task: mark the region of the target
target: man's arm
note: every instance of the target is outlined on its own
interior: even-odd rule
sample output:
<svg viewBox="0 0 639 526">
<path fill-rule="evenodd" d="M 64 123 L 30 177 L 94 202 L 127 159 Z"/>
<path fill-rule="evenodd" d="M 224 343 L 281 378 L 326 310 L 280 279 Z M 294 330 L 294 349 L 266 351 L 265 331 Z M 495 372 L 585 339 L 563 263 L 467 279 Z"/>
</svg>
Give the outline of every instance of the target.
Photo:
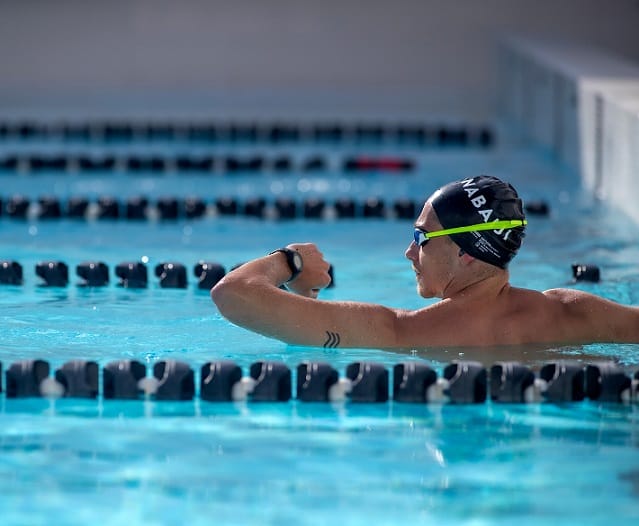
<svg viewBox="0 0 639 526">
<path fill-rule="evenodd" d="M 304 268 L 297 278 L 288 285 L 294 294 L 278 288 L 290 278 L 290 272 L 283 254 L 275 253 L 246 263 L 224 277 L 211 291 L 211 296 L 222 315 L 239 326 L 294 344 L 330 347 L 366 347 L 389 348 L 397 346 L 396 329 L 399 311 L 378 305 L 354 302 L 322 301 L 315 299 L 319 290 L 330 283 L 329 268 L 318 249 L 313 244 L 297 244 L 288 246 L 299 251 L 304 261 Z"/>
</svg>

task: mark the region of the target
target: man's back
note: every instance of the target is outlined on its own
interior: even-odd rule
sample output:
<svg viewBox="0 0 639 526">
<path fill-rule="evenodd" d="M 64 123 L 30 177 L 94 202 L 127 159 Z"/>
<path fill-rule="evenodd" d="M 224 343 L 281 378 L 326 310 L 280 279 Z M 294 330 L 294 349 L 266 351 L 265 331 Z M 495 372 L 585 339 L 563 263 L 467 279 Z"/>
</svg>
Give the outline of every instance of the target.
<svg viewBox="0 0 639 526">
<path fill-rule="evenodd" d="M 608 342 L 639 342 L 639 308 L 624 306 L 581 291 L 566 289 L 554 289 L 542 292 L 506 286 L 495 295 L 485 295 L 467 299 L 462 297 L 443 301 L 436 305 L 444 309 L 442 315 L 456 321 L 449 323 L 450 332 L 441 345 L 499 345 L 539 343 L 558 344 L 563 343 Z"/>
</svg>

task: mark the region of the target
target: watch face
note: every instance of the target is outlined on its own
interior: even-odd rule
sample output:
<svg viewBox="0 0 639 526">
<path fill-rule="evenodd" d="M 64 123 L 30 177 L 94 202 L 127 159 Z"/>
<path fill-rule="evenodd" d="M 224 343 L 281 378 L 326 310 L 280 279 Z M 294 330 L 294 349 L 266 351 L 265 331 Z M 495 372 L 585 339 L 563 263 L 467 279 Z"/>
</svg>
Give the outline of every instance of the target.
<svg viewBox="0 0 639 526">
<path fill-rule="evenodd" d="M 292 260 L 295 267 L 299 272 L 302 268 L 302 259 L 300 254 L 294 251 Z"/>
</svg>

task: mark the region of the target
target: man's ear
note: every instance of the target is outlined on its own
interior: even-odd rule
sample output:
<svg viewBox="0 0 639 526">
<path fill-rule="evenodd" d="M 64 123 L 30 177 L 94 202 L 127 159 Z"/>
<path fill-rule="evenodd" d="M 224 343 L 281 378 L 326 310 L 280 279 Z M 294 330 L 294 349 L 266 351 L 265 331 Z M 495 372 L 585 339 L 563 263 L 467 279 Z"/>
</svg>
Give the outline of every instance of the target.
<svg viewBox="0 0 639 526">
<path fill-rule="evenodd" d="M 460 249 L 458 256 L 459 257 L 462 264 L 463 265 L 467 265 L 473 262 L 476 258 L 473 257 L 468 254 L 462 249 Z"/>
</svg>

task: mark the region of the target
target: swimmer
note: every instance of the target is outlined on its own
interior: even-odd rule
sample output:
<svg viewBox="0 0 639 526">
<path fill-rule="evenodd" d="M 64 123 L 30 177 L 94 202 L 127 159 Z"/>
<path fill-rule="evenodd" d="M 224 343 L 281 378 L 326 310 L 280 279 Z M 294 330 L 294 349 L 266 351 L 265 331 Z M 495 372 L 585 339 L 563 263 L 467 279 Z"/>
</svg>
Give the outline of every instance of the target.
<svg viewBox="0 0 639 526">
<path fill-rule="evenodd" d="M 292 344 L 335 348 L 423 349 L 435 347 L 482 347 L 539 345 L 545 347 L 601 342 L 612 343 L 639 343 L 639 307 L 627 306 L 578 290 L 553 289 L 542 292 L 514 287 L 509 284 L 508 265 L 517 253 L 525 235 L 526 222 L 521 201 L 512 185 L 490 176 L 479 176 L 449 184 L 439 189 L 428 199 L 415 223 L 412 238 L 405 254 L 415 272 L 418 294 L 425 298 L 441 298 L 440 302 L 415 310 L 402 310 L 369 303 L 317 300 L 318 292 L 330 284 L 329 265 L 316 245 L 311 243 L 294 243 L 245 264 L 228 274 L 211 289 L 211 297 L 222 315 L 239 326 Z"/>
</svg>

